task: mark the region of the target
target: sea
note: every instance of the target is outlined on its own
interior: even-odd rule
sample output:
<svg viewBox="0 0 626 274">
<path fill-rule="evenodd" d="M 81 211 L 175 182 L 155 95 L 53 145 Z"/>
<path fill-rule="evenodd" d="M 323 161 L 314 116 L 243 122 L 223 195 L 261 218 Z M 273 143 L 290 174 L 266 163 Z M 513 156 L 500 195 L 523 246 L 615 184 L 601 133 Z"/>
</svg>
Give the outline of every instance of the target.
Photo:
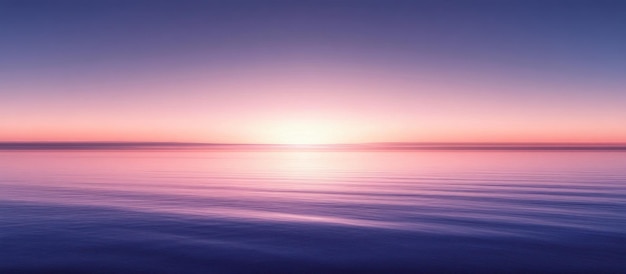
<svg viewBox="0 0 626 274">
<path fill-rule="evenodd" d="M 626 273 L 626 150 L 600 150 L 451 149 L 431 150 L 409 149 L 370 150 L 260 149 L 233 148 L 225 149 L 56 149 L 0 150 L 0 273 Z"/>
</svg>

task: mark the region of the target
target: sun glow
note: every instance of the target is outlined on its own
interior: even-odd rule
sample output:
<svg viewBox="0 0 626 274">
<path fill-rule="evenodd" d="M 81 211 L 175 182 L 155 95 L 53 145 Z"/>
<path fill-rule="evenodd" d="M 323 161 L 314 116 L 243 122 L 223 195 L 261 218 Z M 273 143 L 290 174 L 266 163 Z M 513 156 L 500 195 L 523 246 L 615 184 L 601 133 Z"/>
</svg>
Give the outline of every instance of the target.
<svg viewBox="0 0 626 274">
<path fill-rule="evenodd" d="M 273 143 L 284 144 L 302 145 L 323 144 L 335 143 L 339 142 L 338 135 L 339 129 L 325 124 L 320 123 L 298 122 L 286 124 L 278 127 L 274 130 L 271 138 Z"/>
</svg>

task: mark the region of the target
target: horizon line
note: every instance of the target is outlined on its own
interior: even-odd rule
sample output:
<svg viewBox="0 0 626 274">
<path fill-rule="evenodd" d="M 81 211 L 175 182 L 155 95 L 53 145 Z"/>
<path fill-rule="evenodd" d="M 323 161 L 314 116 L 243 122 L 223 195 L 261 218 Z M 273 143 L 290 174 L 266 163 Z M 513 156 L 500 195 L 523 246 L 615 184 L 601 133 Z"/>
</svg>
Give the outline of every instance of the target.
<svg viewBox="0 0 626 274">
<path fill-rule="evenodd" d="M 186 149 L 191 150 L 198 149 L 233 150 L 238 149 L 261 150 L 369 150 L 622 150 L 626 151 L 626 142 L 375 142 L 353 143 L 311 144 L 250 143 L 218 143 L 196 142 L 130 141 L 5 141 L 0 143 L 0 150 L 179 150 Z"/>
</svg>

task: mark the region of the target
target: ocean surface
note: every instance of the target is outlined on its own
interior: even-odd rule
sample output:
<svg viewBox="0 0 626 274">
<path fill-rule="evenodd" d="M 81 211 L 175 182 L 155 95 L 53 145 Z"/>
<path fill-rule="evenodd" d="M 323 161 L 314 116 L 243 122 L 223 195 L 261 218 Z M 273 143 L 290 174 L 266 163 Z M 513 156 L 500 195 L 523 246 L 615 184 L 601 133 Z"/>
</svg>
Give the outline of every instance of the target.
<svg viewBox="0 0 626 274">
<path fill-rule="evenodd" d="M 626 273 L 626 151 L 440 151 L 400 150 L 389 151 L 154 150 L 0 150 L 0 273 L 408 273 Z"/>
</svg>

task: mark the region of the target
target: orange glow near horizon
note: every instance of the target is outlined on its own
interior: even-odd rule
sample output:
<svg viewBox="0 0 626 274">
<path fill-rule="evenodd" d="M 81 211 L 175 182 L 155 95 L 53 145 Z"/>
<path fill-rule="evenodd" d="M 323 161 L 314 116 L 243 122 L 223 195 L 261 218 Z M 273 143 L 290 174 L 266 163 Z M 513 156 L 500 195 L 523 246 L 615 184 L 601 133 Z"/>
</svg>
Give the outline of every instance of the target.
<svg viewBox="0 0 626 274">
<path fill-rule="evenodd" d="M 130 83 L 121 82 L 95 86 L 95 92 L 75 97 L 15 97 L 12 104 L 0 110 L 0 141 L 160 141 L 226 143 L 309 144 L 393 142 L 626 142 L 626 129 L 623 125 L 623 106 L 619 100 L 598 102 L 582 97 L 559 101 L 556 107 L 552 101 L 525 97 L 523 92 L 530 83 L 496 75 L 483 75 L 481 79 L 474 79 L 475 74 L 446 80 L 446 71 L 424 72 L 416 76 L 374 66 L 360 66 L 331 61 L 324 63 L 319 62 L 311 67 L 296 63 L 243 66 L 210 74 L 190 71 L 183 76 L 163 73 L 162 77 L 145 79 L 139 78 Z M 45 87 L 38 85 L 20 87 L 25 91 L 43 89 L 54 93 L 63 91 L 65 84 L 52 83 Z M 72 90 L 92 89 L 93 82 L 76 82 Z M 574 87 L 565 83 L 560 88 L 583 93 L 589 86 Z M 520 92 L 501 94 L 496 91 L 506 87 Z M 555 88 L 544 83 L 545 89 Z"/>
</svg>

